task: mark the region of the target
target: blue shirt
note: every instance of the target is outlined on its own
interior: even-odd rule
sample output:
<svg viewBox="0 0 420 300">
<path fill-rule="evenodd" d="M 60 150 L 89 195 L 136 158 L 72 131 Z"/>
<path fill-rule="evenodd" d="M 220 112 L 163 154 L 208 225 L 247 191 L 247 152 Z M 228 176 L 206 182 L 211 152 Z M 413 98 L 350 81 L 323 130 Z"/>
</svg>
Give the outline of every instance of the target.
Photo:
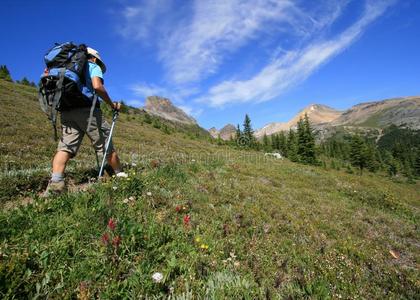
<svg viewBox="0 0 420 300">
<path fill-rule="evenodd" d="M 94 90 L 92 83 L 92 78 L 94 77 L 98 77 L 102 79 L 103 82 L 103 73 L 99 65 L 89 61 L 85 72 L 85 86 L 84 84 L 82 93 L 86 96 L 91 99 L 93 99 L 94 91 Z M 98 99 L 97 105 L 99 105 L 99 102 L 102 100 L 99 96 Z"/>
<path fill-rule="evenodd" d="M 94 63 L 89 61 L 88 63 L 88 67 L 86 68 L 86 72 L 85 76 L 86 80 L 86 85 L 91 91 L 93 94 L 94 90 L 92 84 L 92 78 L 94 77 L 98 77 L 102 79 L 103 82 L 103 73 L 101 69 L 98 65 Z"/>
</svg>

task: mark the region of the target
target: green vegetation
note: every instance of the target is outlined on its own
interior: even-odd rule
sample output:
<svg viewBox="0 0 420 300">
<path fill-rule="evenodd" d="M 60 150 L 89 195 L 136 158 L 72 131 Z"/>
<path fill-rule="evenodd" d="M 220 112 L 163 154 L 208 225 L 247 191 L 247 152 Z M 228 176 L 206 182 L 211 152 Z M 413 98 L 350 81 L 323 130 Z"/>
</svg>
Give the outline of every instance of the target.
<svg viewBox="0 0 420 300">
<path fill-rule="evenodd" d="M 11 77 L 10 73 L 6 65 L 0 65 L 0 79 L 2 79 L 8 81 L 13 81 Z"/>
<path fill-rule="evenodd" d="M 398 176 L 402 176 L 410 182 L 414 182 L 415 177 L 419 178 L 420 174 L 415 162 L 420 161 L 419 155 L 420 143 L 420 131 L 393 125 L 384 129 L 380 137 L 376 138 L 357 134 L 352 135 L 340 133 L 329 138 L 320 145 L 320 152 L 337 163 L 342 165 L 351 164 L 362 172 L 365 168 L 372 172 L 379 172 L 386 173 L 394 179 Z"/>
<path fill-rule="evenodd" d="M 82 299 L 166 298 L 191 299 L 205 296 L 210 299 L 361 298 L 371 299 L 388 298 L 415 299 L 420 292 L 418 265 L 420 257 L 418 249 L 419 231 L 420 185 L 394 182 L 383 176 L 366 172 L 360 175 L 264 157 L 262 152 L 238 149 L 209 142 L 194 129 L 178 128 L 162 120 L 171 130 L 170 135 L 153 126 L 153 117 L 131 108 L 121 116 L 117 124 L 114 141 L 129 174 L 129 178 L 109 178 L 100 183 L 93 182 L 95 158 L 87 140 L 75 161 L 71 162 L 68 174 L 71 192 L 65 195 L 44 200 L 37 196 L 48 180 L 49 164 L 56 147 L 49 124 L 39 109 L 34 88 L 0 80 L 0 100 L 2 107 L 0 118 L 0 161 L 3 168 L 1 175 L 0 250 L 0 296 L 5 299 L 47 298 Z M 290 142 L 290 137 L 281 137 L 273 143 L 281 147 Z M 161 281 L 151 278 L 156 271 L 164 275 Z M 292 131 L 296 142 L 299 134 Z"/>
</svg>

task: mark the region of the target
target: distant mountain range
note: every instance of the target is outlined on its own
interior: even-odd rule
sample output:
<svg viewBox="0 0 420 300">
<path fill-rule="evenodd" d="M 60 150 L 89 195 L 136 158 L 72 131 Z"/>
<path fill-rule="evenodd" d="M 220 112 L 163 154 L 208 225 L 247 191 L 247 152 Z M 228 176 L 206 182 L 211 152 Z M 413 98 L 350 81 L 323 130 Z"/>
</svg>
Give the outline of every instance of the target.
<svg viewBox="0 0 420 300">
<path fill-rule="evenodd" d="M 295 128 L 300 118 L 307 114 L 313 127 L 323 132 L 324 134 L 332 129 L 342 126 L 347 127 L 370 128 L 383 128 L 392 124 L 401 125 L 415 129 L 420 129 L 420 96 L 414 96 L 412 97 L 404 97 L 372 102 L 368 102 L 355 105 L 344 111 L 339 111 L 325 105 L 319 104 L 313 104 L 303 109 L 295 116 L 287 122 L 272 122 L 255 131 L 255 136 L 261 139 L 265 134 L 269 135 Z M 144 110 L 149 113 L 174 122 L 191 125 L 198 125 L 195 119 L 179 108 L 172 104 L 169 99 L 156 96 L 151 96 L 146 99 Z M 219 137 L 224 140 L 228 140 L 235 136 L 236 128 L 233 124 L 228 124 L 219 130 L 214 127 L 208 130 L 211 136 L 215 138 Z"/>
<path fill-rule="evenodd" d="M 397 98 L 379 101 L 358 104 L 345 111 L 339 111 L 325 105 L 315 104 L 309 106 L 302 110 L 294 117 L 289 121 L 284 123 L 280 122 L 269 123 L 262 128 L 255 131 L 255 136 L 260 139 L 264 134 L 269 135 L 283 131 L 287 131 L 291 128 L 295 128 L 300 118 L 307 114 L 313 127 L 320 130 L 327 131 L 331 128 L 340 126 L 374 128 L 383 128 L 392 124 L 404 126 L 415 129 L 420 129 L 420 96 Z"/>
</svg>

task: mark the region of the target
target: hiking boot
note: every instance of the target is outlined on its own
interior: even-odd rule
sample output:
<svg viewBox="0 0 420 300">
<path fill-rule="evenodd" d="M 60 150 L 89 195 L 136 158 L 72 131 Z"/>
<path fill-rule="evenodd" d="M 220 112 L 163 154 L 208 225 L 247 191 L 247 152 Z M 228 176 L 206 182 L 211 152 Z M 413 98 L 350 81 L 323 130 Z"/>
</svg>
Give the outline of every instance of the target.
<svg viewBox="0 0 420 300">
<path fill-rule="evenodd" d="M 66 192 L 67 190 L 67 188 L 64 180 L 56 182 L 54 182 L 50 181 L 45 192 L 44 192 L 42 196 L 45 197 L 49 197 L 53 195 L 59 195 Z"/>
</svg>

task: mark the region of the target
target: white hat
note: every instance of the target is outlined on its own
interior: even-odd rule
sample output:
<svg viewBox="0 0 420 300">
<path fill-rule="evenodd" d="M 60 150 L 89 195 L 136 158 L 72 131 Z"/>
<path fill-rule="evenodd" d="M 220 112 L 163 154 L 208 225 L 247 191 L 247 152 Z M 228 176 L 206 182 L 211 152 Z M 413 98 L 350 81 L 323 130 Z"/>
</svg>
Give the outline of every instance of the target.
<svg viewBox="0 0 420 300">
<path fill-rule="evenodd" d="M 92 48 L 88 47 L 87 48 L 87 53 L 91 55 L 97 59 L 97 63 L 101 68 L 103 73 L 107 72 L 106 71 L 106 66 L 102 60 L 99 54 L 99 52 Z"/>
</svg>

